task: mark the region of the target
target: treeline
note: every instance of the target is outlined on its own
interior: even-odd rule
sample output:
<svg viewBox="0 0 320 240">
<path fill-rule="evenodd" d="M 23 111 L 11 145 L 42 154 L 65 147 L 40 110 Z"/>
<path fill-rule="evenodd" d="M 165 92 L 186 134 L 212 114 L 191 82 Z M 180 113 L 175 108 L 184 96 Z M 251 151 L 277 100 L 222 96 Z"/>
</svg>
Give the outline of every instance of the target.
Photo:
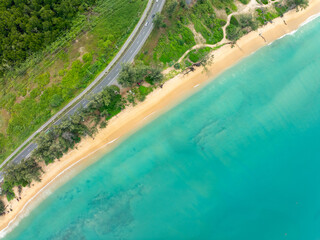
<svg viewBox="0 0 320 240">
<path fill-rule="evenodd" d="M 111 86 L 106 88 L 101 92 L 90 99 L 86 108 L 82 108 L 73 115 L 69 117 L 64 118 L 59 125 L 55 126 L 47 132 L 43 132 L 37 137 L 36 142 L 38 146 L 33 152 L 30 158 L 27 159 L 18 164 L 11 164 L 5 169 L 4 182 L 2 186 L 2 191 L 7 197 L 9 201 L 15 197 L 13 190 L 13 187 L 18 186 L 24 187 L 30 184 L 33 180 L 40 181 L 41 169 L 39 163 L 43 161 L 46 165 L 53 162 L 57 159 L 60 159 L 68 150 L 73 149 L 76 143 L 80 142 L 81 138 L 87 136 L 92 136 L 96 133 L 98 126 L 102 127 L 106 126 L 106 121 L 116 113 L 120 111 L 124 108 L 124 100 L 120 94 L 120 89 L 116 86 Z"/>
<path fill-rule="evenodd" d="M 141 82 L 145 80 L 151 84 L 157 83 L 162 81 L 163 80 L 163 76 L 161 72 L 161 69 L 157 67 L 152 67 L 145 65 L 140 62 L 139 63 L 135 65 L 129 64 L 124 64 L 122 65 L 122 69 L 119 75 L 118 82 L 120 84 L 124 87 L 131 87 L 131 88 L 136 84 Z"/>
<path fill-rule="evenodd" d="M 252 31 L 257 30 L 259 26 L 263 26 L 274 19 L 278 17 L 282 17 L 284 13 L 292 9 L 297 8 L 297 9 L 302 8 L 306 8 L 308 5 L 308 0 L 290 0 L 280 3 L 276 1 L 273 5 L 275 10 L 270 10 L 267 8 L 256 9 L 256 12 L 253 14 L 238 15 L 237 17 L 233 16 L 231 17 L 230 22 L 226 29 L 227 39 L 228 39 L 234 42 L 236 41 L 244 35 Z M 264 4 L 268 4 L 267 0 Z"/>
<path fill-rule="evenodd" d="M 5 214 L 5 206 L 4 202 L 0 199 L 0 216 L 4 214 Z"/>
<path fill-rule="evenodd" d="M 0 76 L 1 78 L 7 69 L 11 69 L 14 65 L 23 61 L 32 53 L 38 51 L 53 41 L 64 31 L 65 31 L 71 27 L 74 16 L 79 12 L 84 12 L 97 1 L 95 0 L 17 0 L 2 0 L 0 3 Z"/>
<path fill-rule="evenodd" d="M 4 182 L 2 185 L 2 195 L 5 195 L 9 201 L 16 197 L 13 188 L 17 187 L 21 188 L 31 184 L 32 181 L 40 181 L 42 170 L 40 163 L 43 162 L 47 165 L 60 158 L 84 138 L 82 137 L 89 136 L 93 137 L 99 128 L 103 128 L 107 126 L 107 121 L 125 108 L 127 102 L 132 102 L 132 95 L 124 96 L 120 95 L 120 88 L 116 86 L 108 86 L 101 92 L 87 99 L 88 102 L 86 107 L 79 110 L 73 115 L 64 118 L 59 125 L 55 126 L 46 132 L 42 132 L 36 139 L 37 147 L 29 158 L 17 164 L 10 164 L 4 170 Z M 156 85 L 163 80 L 163 76 L 159 68 L 146 66 L 142 64 L 133 65 L 131 64 L 124 64 L 119 75 L 119 83 L 125 87 L 130 87 L 131 93 L 139 89 L 148 89 L 141 84 L 145 81 L 152 85 Z"/>
<path fill-rule="evenodd" d="M 18 164 L 11 164 L 10 167 L 6 168 L 4 172 L 4 176 L 5 180 L 2 186 L 2 194 L 5 194 L 8 200 L 12 200 L 15 196 L 13 189 L 14 186 L 19 186 L 20 191 L 22 187 L 26 187 L 24 186 L 30 185 L 33 180 L 40 181 L 40 177 L 42 170 L 38 163 L 36 162 L 34 158 L 30 158 Z"/>
<path fill-rule="evenodd" d="M 309 0 L 288 0 L 287 2 L 287 6 L 292 9 L 293 8 L 297 8 L 295 7 L 302 8 L 306 8 L 308 6 L 309 2 Z"/>
</svg>

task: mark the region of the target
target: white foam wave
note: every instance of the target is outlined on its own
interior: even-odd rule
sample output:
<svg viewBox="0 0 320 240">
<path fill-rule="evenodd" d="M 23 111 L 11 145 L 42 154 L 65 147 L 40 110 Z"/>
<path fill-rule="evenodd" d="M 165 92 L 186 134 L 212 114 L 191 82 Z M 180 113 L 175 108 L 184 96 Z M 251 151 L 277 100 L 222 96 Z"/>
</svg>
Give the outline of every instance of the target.
<svg viewBox="0 0 320 240">
<path fill-rule="evenodd" d="M 153 112 L 142 119 L 144 120 L 148 118 L 152 115 L 156 113 L 156 112 L 157 111 Z"/>
<path fill-rule="evenodd" d="M 300 23 L 300 27 L 303 26 L 316 19 L 319 17 L 320 17 L 320 13 L 316 14 L 311 16 L 305 21 L 301 24 Z"/>
<path fill-rule="evenodd" d="M 3 238 L 16 227 L 18 226 L 20 221 L 25 217 L 29 215 L 29 214 L 33 208 L 30 205 L 30 208 L 26 208 L 32 203 L 35 198 L 37 198 L 38 202 L 36 203 L 39 203 L 50 195 L 52 191 L 46 188 L 59 177 L 67 171 L 83 160 L 91 156 L 103 148 L 118 140 L 118 138 L 115 139 L 105 144 L 99 148 L 92 152 L 86 156 L 80 159 L 65 169 L 61 172 L 36 193 L 33 197 L 29 199 L 23 207 L 15 217 L 9 222 L 7 227 L 0 231 L 0 238 Z"/>
<path fill-rule="evenodd" d="M 320 17 L 320 13 L 318 13 L 316 14 L 309 17 L 309 18 L 299 25 L 298 29 L 294 30 L 289 33 L 285 34 L 277 39 L 278 40 L 290 35 L 294 35 L 299 29 L 301 27 L 313 21 L 319 17 Z M 273 43 L 274 41 L 268 44 L 269 45 L 273 44 Z"/>
</svg>

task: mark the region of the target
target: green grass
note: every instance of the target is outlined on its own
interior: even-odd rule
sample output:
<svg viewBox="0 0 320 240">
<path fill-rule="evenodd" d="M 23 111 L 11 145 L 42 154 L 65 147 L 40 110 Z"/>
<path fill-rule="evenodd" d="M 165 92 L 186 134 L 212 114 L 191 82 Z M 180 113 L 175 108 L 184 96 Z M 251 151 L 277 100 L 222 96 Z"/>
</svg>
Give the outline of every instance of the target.
<svg viewBox="0 0 320 240">
<path fill-rule="evenodd" d="M 234 8 L 233 9 L 235 8 L 234 0 L 210 0 L 210 3 L 218 9 L 226 9 L 224 8 L 229 7 L 230 9 Z"/>
<path fill-rule="evenodd" d="M 152 93 L 152 88 L 150 87 L 140 86 L 139 89 L 140 94 L 145 96 L 149 94 L 151 91 Z"/>
<path fill-rule="evenodd" d="M 153 56 L 154 60 L 159 59 L 162 63 L 166 64 L 173 65 L 173 62 L 178 60 L 182 55 L 185 52 L 190 48 L 195 45 L 195 42 L 193 34 L 190 29 L 185 26 L 179 22 L 175 23 L 177 24 L 173 24 L 166 34 L 167 35 L 163 34 L 159 40 L 158 44 L 154 50 L 154 54 Z"/>
<path fill-rule="evenodd" d="M 202 34 L 201 35 L 206 39 L 206 43 L 210 44 L 214 44 L 222 40 L 223 39 L 223 35 L 222 26 L 224 26 L 226 22 L 223 20 L 219 19 L 215 17 L 215 13 L 213 8 L 209 1 L 204 1 L 204 3 L 200 4 L 201 3 L 197 3 L 192 10 L 191 19 L 197 32 Z"/>
<path fill-rule="evenodd" d="M 193 50 L 188 53 L 187 58 L 194 63 L 198 62 L 200 60 L 208 54 L 212 49 L 209 47 L 206 47 L 202 48 Z"/>
<path fill-rule="evenodd" d="M 184 61 L 185 67 L 190 67 L 192 64 L 189 60 L 186 60 Z"/>
<path fill-rule="evenodd" d="M 2 86 L 0 92 L 0 110 L 4 109 L 11 115 L 5 116 L 1 116 L 8 125 L 1 129 L 3 131 L 0 135 L 0 163 L 33 132 L 77 95 L 103 70 L 116 54 L 138 21 L 146 5 L 147 0 L 135 0 L 128 2 L 124 0 L 101 0 L 92 13 L 83 24 L 75 25 L 67 34 L 68 38 L 58 40 L 48 47 L 54 54 L 43 56 L 34 67 L 28 67 L 26 72 L 22 71 L 19 76 L 8 79 L 6 85 Z"/>
<path fill-rule="evenodd" d="M 135 105 L 135 100 L 137 100 L 141 102 L 145 100 L 146 96 L 153 91 L 153 88 L 151 87 L 147 87 L 142 85 L 138 87 L 134 87 L 132 90 L 133 95 L 132 96 L 131 94 L 132 98 L 131 100 L 129 96 L 127 100 Z"/>
<path fill-rule="evenodd" d="M 213 7 L 213 3 L 236 10 L 233 0 L 225 2 L 223 1 L 213 1 L 211 0 L 199 1 L 190 8 L 184 8 L 180 6 L 177 6 L 171 16 L 168 15 L 167 10 L 172 3 L 173 0 L 168 0 L 163 11 L 165 26 L 164 28 L 154 30 L 141 51 L 137 56 L 137 59 L 141 60 L 146 64 L 157 64 L 162 63 L 165 68 L 169 66 L 174 66 L 176 62 L 185 52 L 196 44 L 193 32 L 190 30 L 189 25 L 193 25 L 195 30 L 205 39 L 207 44 L 214 44 L 220 42 L 223 38 L 223 32 L 222 27 L 226 24 L 225 20 L 217 18 Z"/>
</svg>

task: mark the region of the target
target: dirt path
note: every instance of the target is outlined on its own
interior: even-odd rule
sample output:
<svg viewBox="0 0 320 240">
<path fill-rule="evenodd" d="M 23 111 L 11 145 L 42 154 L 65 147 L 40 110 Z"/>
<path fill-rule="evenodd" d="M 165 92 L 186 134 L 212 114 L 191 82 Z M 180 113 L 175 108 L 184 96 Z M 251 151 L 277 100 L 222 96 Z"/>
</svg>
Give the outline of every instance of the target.
<svg viewBox="0 0 320 240">
<path fill-rule="evenodd" d="M 226 37 L 226 29 L 230 24 L 231 17 L 235 15 L 248 14 L 253 12 L 253 10 L 255 10 L 259 8 L 266 7 L 266 8 L 271 6 L 273 2 L 271 1 L 266 5 L 260 4 L 255 0 L 251 0 L 242 10 L 235 12 L 231 13 L 227 18 L 227 22 L 223 28 L 223 31 L 224 37 L 221 42 L 227 40 Z"/>
<path fill-rule="evenodd" d="M 271 0 L 267 5 L 259 4 L 256 0 L 252 0 L 246 5 L 241 5 L 244 7 L 236 12 L 234 12 L 227 16 L 227 20 L 225 25 L 223 27 L 223 39 L 219 42 L 215 44 L 205 44 L 205 40 L 201 35 L 201 34 L 196 32 L 192 24 L 192 30 L 189 25 L 188 27 L 191 29 L 195 36 L 197 44 L 185 52 L 180 58 L 177 62 L 180 63 L 187 55 L 190 51 L 204 47 L 209 47 L 213 48 L 223 44 L 227 44 L 231 42 L 226 38 L 226 29 L 230 24 L 231 17 L 235 15 L 248 14 L 254 12 L 252 11 L 263 7 L 265 8 L 270 7 L 273 3 Z M 172 66 L 164 71 L 164 73 L 167 73 L 174 69 L 173 68 Z"/>
</svg>

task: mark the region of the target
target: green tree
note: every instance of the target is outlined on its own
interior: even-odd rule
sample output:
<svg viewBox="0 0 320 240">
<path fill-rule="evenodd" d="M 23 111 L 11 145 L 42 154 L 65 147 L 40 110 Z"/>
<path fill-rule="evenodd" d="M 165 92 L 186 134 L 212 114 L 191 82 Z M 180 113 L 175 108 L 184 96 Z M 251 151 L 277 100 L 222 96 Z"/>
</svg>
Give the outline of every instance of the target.
<svg viewBox="0 0 320 240">
<path fill-rule="evenodd" d="M 39 165 L 35 160 L 34 158 L 30 158 L 25 160 L 24 160 L 19 163 L 15 164 L 11 164 L 5 167 L 3 171 L 4 175 L 4 183 L 2 184 L 2 188 L 3 194 L 5 194 L 6 195 L 8 200 L 12 200 L 15 196 L 15 194 L 12 187 L 16 187 L 20 186 L 24 187 L 28 185 L 30 185 L 33 180 L 38 181 L 40 181 L 40 177 L 42 170 L 42 169 Z"/>
<path fill-rule="evenodd" d="M 289 5 L 303 8 L 303 9 L 307 7 L 308 7 L 309 3 L 308 4 L 308 0 L 289 0 L 288 3 Z"/>
<path fill-rule="evenodd" d="M 124 63 L 126 64 L 122 64 L 122 68 L 118 78 L 118 82 L 121 86 L 126 87 L 131 87 L 135 84 L 137 83 L 136 72 L 135 68 L 129 63 Z"/>
<path fill-rule="evenodd" d="M 62 32 L 67 30 L 72 26 L 72 21 L 77 14 L 86 10 L 96 2 L 96 0 L 85 0 L 81 1 L 69 0 L 34 0 L 30 1 L 20 0 L 4 0 L 0 2 L 0 77 L 4 75 L 6 71 L 11 69 L 24 60 L 33 53 L 38 51 L 58 38 Z"/>
<path fill-rule="evenodd" d="M 169 17 L 173 17 L 172 16 L 178 4 L 179 3 L 175 0 L 173 0 L 169 5 L 167 9 L 167 14 L 168 12 Z"/>
<path fill-rule="evenodd" d="M 157 13 L 154 18 L 153 21 L 154 25 L 158 30 L 163 24 L 164 19 L 163 15 L 162 15 L 159 13 Z"/>
<path fill-rule="evenodd" d="M 258 29 L 258 22 L 254 20 L 252 16 L 250 15 L 241 15 L 239 21 L 241 27 L 244 28 L 249 28 L 254 31 Z"/>
<path fill-rule="evenodd" d="M 55 94 L 54 96 L 53 94 L 50 104 L 53 108 L 58 107 L 62 104 L 64 100 L 63 99 L 61 95 L 59 94 Z"/>
<path fill-rule="evenodd" d="M 5 211 L 5 207 L 4 203 L 0 198 L 0 215 L 2 215 Z"/>
<path fill-rule="evenodd" d="M 146 76 L 150 78 L 152 82 L 154 82 L 158 83 L 162 81 L 164 77 L 162 73 L 160 68 L 156 67 L 154 67 L 150 69 L 149 72 L 148 76 Z"/>
<path fill-rule="evenodd" d="M 185 8 L 186 7 L 186 3 L 185 0 L 180 0 L 180 4 L 179 2 L 180 6 L 180 7 Z"/>
</svg>

